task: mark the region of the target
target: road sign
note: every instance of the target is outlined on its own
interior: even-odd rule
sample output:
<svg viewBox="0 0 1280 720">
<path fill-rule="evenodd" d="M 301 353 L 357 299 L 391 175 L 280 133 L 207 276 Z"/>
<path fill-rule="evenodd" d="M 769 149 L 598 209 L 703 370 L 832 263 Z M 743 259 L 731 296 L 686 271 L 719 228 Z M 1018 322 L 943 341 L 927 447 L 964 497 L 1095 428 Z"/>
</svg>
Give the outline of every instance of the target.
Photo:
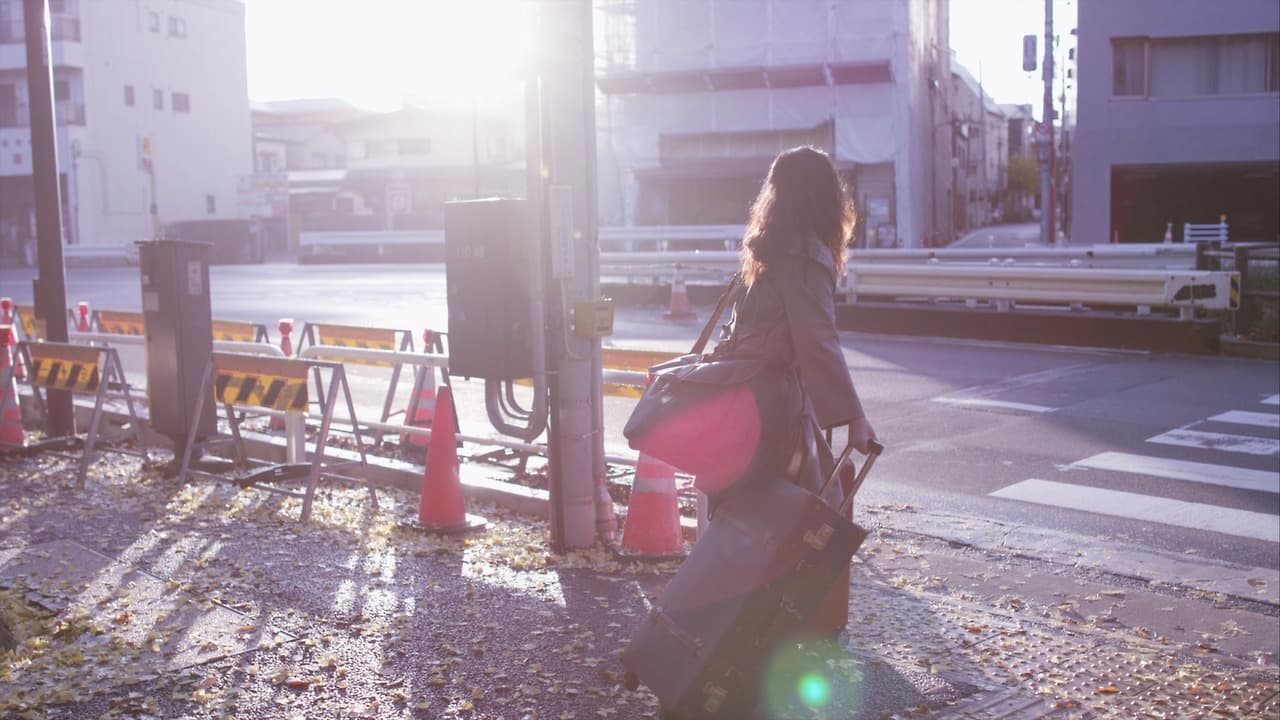
<svg viewBox="0 0 1280 720">
<path fill-rule="evenodd" d="M 1030 72 L 1036 70 L 1038 57 L 1037 48 L 1037 36 L 1033 34 L 1029 34 L 1023 36 L 1023 55 L 1022 66 L 1024 71 Z"/>
<path fill-rule="evenodd" d="M 289 205 L 288 186 L 288 173 L 277 173 L 258 173 L 240 176 L 237 189 L 237 204 L 243 216 L 254 218 L 266 218 L 287 217 Z"/>
</svg>

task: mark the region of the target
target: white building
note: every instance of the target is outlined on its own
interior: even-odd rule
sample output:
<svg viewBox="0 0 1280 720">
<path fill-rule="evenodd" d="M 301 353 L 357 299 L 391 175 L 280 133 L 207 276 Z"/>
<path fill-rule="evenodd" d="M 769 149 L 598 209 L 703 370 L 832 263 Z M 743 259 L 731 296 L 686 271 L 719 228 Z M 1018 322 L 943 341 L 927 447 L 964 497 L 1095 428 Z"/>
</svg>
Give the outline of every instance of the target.
<svg viewBox="0 0 1280 720">
<path fill-rule="evenodd" d="M 950 205 L 948 164 L 950 160 L 948 2 L 941 0 L 602 0 L 597 3 L 597 86 L 601 93 L 598 116 L 601 223 L 609 224 L 741 224 L 775 153 L 802 143 L 826 148 L 854 190 L 860 216 L 858 240 L 875 245 L 920 246 L 945 230 Z"/>
<path fill-rule="evenodd" d="M 152 236 L 156 226 L 174 221 L 237 217 L 237 181 L 251 172 L 253 163 L 246 68 L 244 4 L 239 0 L 140 0 L 128 3 L 97 0 L 50 0 L 58 151 L 63 193 L 64 234 L 67 245 L 122 247 Z M 15 256 L 21 244 L 35 237 L 22 0 L 0 0 L 0 253 Z"/>
<path fill-rule="evenodd" d="M 952 170 L 957 199 L 951 234 L 957 237 L 966 231 L 994 223 L 997 208 L 1006 185 L 1008 136 L 1008 118 L 1005 110 L 986 93 L 983 84 L 953 58 L 951 66 L 953 87 L 952 99 L 954 154 Z"/>
</svg>

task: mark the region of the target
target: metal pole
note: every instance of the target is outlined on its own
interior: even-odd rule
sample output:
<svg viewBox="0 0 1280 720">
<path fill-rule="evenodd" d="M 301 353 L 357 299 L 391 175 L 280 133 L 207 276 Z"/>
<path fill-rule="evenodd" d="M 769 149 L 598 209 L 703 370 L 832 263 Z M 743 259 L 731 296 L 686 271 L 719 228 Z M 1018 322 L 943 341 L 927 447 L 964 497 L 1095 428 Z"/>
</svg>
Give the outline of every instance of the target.
<svg viewBox="0 0 1280 720">
<path fill-rule="evenodd" d="M 552 455 L 553 516 L 562 536 L 552 538 L 556 549 L 586 548 L 596 543 L 596 488 L 603 479 L 603 439 L 597 411 L 601 396 L 600 345 L 598 338 L 583 338 L 572 334 L 568 308 L 576 300 L 594 299 L 598 294 L 598 266 L 594 92 L 591 0 L 557 0 L 537 4 L 539 35 L 545 62 L 542 78 L 542 167 L 548 187 L 567 187 L 571 220 L 568 237 L 551 237 L 552 277 L 547 289 L 551 307 L 550 345 L 555 373 L 551 387 L 551 424 L 548 437 Z"/>
<path fill-rule="evenodd" d="M 61 206 L 54 109 L 53 80 L 48 14 L 45 0 L 23 0 L 24 26 L 33 180 L 37 227 L 38 275 L 33 284 L 36 315 L 45 321 L 46 340 L 65 343 L 68 339 L 65 273 L 63 264 Z M 47 397 L 47 431 L 51 437 L 72 435 L 75 427 L 71 393 L 64 390 L 49 390 Z"/>
<path fill-rule="evenodd" d="M 1042 242 L 1053 245 L 1056 241 L 1056 208 L 1055 189 L 1056 158 L 1054 132 L 1054 106 L 1053 91 L 1054 69 L 1053 0 L 1045 0 L 1045 49 L 1043 68 L 1044 89 L 1042 110 L 1046 131 L 1048 158 L 1047 166 L 1042 172 Z"/>
</svg>

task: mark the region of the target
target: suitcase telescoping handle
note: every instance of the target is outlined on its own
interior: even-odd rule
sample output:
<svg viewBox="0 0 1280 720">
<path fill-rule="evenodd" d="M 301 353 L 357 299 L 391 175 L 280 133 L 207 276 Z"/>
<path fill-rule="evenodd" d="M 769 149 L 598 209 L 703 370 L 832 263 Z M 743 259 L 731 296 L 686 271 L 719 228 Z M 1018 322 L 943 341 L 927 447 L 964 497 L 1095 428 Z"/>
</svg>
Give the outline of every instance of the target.
<svg viewBox="0 0 1280 720">
<path fill-rule="evenodd" d="M 878 441 L 872 440 L 869 445 L 869 453 L 856 475 L 852 488 L 844 498 L 839 509 L 840 515 L 846 515 L 850 508 L 854 497 L 860 488 L 875 461 L 884 450 L 884 446 Z M 847 445 L 837 460 L 830 476 L 823 485 L 819 495 L 824 495 L 827 488 L 830 484 L 839 474 L 841 469 L 852 453 L 854 449 L 852 445 Z"/>
</svg>

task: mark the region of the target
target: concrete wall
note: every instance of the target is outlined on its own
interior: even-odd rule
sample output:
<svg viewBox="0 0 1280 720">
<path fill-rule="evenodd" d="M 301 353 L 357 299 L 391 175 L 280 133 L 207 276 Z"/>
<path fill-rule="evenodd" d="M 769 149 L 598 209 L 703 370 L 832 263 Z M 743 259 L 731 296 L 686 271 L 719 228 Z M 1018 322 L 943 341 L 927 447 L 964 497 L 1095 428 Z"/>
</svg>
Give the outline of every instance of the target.
<svg viewBox="0 0 1280 720">
<path fill-rule="evenodd" d="M 1113 65 L 1112 38 L 1140 36 L 1163 37 L 1280 32 L 1280 4 L 1273 0 L 1125 0 L 1080 0 L 1078 22 L 1078 111 L 1073 163 L 1073 243 L 1107 243 L 1110 229 L 1111 170 L 1114 166 L 1189 163 L 1280 161 L 1280 94 L 1176 98 L 1113 97 Z"/>
</svg>

